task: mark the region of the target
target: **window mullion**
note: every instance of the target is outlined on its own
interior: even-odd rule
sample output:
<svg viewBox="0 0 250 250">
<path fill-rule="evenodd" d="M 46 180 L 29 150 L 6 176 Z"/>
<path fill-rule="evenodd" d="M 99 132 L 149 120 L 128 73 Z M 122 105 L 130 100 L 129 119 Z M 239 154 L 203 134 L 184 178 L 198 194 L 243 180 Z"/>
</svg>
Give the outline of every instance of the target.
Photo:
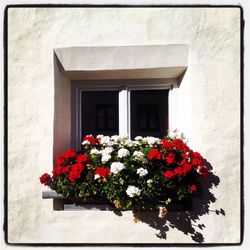
<svg viewBox="0 0 250 250">
<path fill-rule="evenodd" d="M 123 88 L 119 93 L 119 135 L 129 135 L 129 98 L 129 92 L 127 88 Z"/>
<path fill-rule="evenodd" d="M 131 137 L 131 101 L 130 103 L 131 98 L 130 100 L 131 92 L 128 88 L 127 93 L 127 110 L 128 110 L 127 114 L 127 118 L 128 134 L 130 140 Z"/>
</svg>

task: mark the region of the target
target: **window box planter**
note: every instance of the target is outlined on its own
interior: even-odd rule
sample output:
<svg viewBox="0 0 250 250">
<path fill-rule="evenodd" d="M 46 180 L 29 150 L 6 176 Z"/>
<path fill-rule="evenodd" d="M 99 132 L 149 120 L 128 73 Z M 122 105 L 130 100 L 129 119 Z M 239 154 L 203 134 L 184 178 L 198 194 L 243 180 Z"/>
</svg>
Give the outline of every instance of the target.
<svg viewBox="0 0 250 250">
<path fill-rule="evenodd" d="M 153 211 L 158 209 L 162 213 L 165 209 L 178 211 L 190 209 L 192 197 L 199 192 L 201 176 L 207 176 L 208 171 L 203 164 L 203 158 L 199 153 L 191 150 L 184 141 L 182 134 L 169 132 L 167 136 L 162 139 L 151 137 L 136 137 L 133 141 L 124 136 L 99 136 L 95 137 L 91 135 L 85 136 L 82 145 L 82 149 L 80 152 L 70 149 L 62 154 L 57 156 L 56 166 L 52 172 L 52 176 L 46 173 L 40 177 L 40 182 L 49 187 L 56 192 L 43 192 L 43 198 L 54 198 L 54 210 L 85 209 L 92 209 L 119 211 L 133 210 L 134 211 Z"/>
<path fill-rule="evenodd" d="M 113 212 L 120 211 L 142 211 L 140 207 L 138 207 L 134 206 L 129 209 L 121 209 L 117 208 L 107 200 L 100 198 L 87 198 L 84 202 L 82 199 L 73 197 L 65 197 L 55 191 L 52 190 L 42 191 L 42 198 L 45 199 L 53 199 L 54 201 L 54 209 L 57 210 L 69 210 L 73 211 L 77 210 L 98 211 L 115 211 Z M 168 205 L 168 211 L 188 211 L 192 209 L 192 200 L 184 200 L 184 201 L 177 203 Z M 160 204 L 149 210 L 142 210 L 145 211 L 159 211 L 159 207 L 163 207 L 165 205 L 161 204 Z"/>
</svg>

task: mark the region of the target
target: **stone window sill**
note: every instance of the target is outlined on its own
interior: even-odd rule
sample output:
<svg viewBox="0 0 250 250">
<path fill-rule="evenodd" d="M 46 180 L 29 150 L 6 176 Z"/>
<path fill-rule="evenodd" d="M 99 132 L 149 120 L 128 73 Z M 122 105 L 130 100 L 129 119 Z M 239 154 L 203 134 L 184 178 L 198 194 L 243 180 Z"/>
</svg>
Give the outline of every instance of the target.
<svg viewBox="0 0 250 250">
<path fill-rule="evenodd" d="M 42 192 L 42 198 L 45 199 L 53 199 L 54 210 L 76 211 L 80 210 L 91 211 L 135 211 L 139 209 L 133 208 L 125 210 L 118 209 L 111 205 L 105 203 L 105 201 L 101 200 L 94 200 L 96 201 L 91 200 L 84 202 L 76 198 L 67 198 L 59 194 L 55 191 L 51 190 L 47 190 Z M 177 204 L 168 205 L 168 210 L 171 211 L 188 211 L 192 209 L 192 201 L 187 201 Z M 155 209 L 149 211 L 157 211 L 160 209 L 156 206 Z"/>
</svg>

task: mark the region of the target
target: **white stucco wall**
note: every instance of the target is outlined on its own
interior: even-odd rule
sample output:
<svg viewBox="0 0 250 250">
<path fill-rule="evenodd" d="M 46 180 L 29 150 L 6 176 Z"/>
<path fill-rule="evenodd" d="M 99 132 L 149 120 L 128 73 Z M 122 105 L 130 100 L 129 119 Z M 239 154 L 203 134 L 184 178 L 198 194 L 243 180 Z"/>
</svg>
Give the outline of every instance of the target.
<svg viewBox="0 0 250 250">
<path fill-rule="evenodd" d="M 211 205 L 209 214 L 202 216 L 195 224 L 205 224 L 204 229 L 194 228 L 202 234 L 206 243 L 236 243 L 240 241 L 240 82 L 240 9 L 218 9 L 153 8 L 141 9 L 92 8 L 48 9 L 18 9 L 8 10 L 8 234 L 9 242 L 18 243 L 46 243 L 51 242 L 64 243 L 95 243 L 99 242 L 128 243 L 193 243 L 191 236 L 175 228 L 170 228 L 165 239 L 156 238 L 157 230 L 144 223 L 134 223 L 131 212 L 124 212 L 120 218 L 111 212 L 61 211 L 52 211 L 52 200 L 41 200 L 42 187 L 37 179 L 41 173 L 51 170 L 53 165 L 54 105 L 60 104 L 60 99 L 54 91 L 54 48 L 90 46 L 103 46 L 167 44 L 190 44 L 189 66 L 180 87 L 170 92 L 170 127 L 182 130 L 187 136 L 192 147 L 203 155 L 212 165 L 215 173 L 220 179 L 219 187 L 212 189 L 217 201 Z M 225 212 L 225 216 L 216 214 L 213 210 L 222 208 Z M 67 144 L 69 134 L 61 142 Z M 66 79 L 62 79 L 63 85 L 68 86 Z M 54 119 L 65 119 L 59 115 Z M 71 98 L 63 91 L 65 98 Z"/>
</svg>

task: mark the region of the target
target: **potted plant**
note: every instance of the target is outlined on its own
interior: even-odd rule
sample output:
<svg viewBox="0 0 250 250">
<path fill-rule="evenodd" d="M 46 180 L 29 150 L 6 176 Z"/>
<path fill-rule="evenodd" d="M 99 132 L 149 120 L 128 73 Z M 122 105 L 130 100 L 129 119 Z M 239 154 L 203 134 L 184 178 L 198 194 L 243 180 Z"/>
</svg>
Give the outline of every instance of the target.
<svg viewBox="0 0 250 250">
<path fill-rule="evenodd" d="M 87 202 L 101 199 L 120 210 L 134 209 L 145 210 L 152 210 L 159 207 L 159 217 L 163 218 L 167 213 L 167 208 L 170 204 L 174 204 L 191 198 L 200 190 L 200 176 L 206 177 L 208 173 L 207 169 L 203 164 L 203 157 L 197 152 L 195 152 L 188 147 L 184 137 L 176 131 L 170 132 L 163 138 L 147 137 L 137 136 L 133 141 L 124 136 L 107 136 L 99 135 L 95 137 L 91 135 L 85 136 L 82 143 L 82 151 L 76 152 L 73 148 L 57 156 L 56 165 L 50 176 L 47 172 L 40 177 L 41 183 L 49 187 L 65 197 L 70 197 L 79 202 Z"/>
</svg>

